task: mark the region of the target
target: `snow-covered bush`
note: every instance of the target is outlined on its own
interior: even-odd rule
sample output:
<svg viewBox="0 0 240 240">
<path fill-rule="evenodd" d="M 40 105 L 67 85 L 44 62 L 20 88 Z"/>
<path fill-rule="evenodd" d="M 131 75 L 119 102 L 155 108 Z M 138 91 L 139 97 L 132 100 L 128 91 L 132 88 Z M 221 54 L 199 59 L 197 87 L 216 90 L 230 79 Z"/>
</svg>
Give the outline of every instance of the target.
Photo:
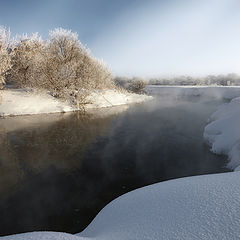
<svg viewBox="0 0 240 240">
<path fill-rule="evenodd" d="M 10 56 L 8 50 L 9 52 L 9 44 L 10 32 L 8 31 L 4 27 L 0 26 L 0 89 L 2 88 L 5 83 L 5 79 L 7 71 L 9 70 L 11 66 L 10 61 Z"/>
</svg>

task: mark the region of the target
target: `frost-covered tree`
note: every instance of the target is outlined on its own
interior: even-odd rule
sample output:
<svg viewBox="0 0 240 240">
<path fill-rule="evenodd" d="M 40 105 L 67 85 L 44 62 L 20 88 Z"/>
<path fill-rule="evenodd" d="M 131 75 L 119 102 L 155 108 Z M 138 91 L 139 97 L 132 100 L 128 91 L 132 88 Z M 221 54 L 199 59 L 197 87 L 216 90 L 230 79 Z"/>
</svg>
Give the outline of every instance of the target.
<svg viewBox="0 0 240 240">
<path fill-rule="evenodd" d="M 71 31 L 59 28 L 52 31 L 50 31 L 50 39 L 46 42 L 45 49 L 43 53 L 43 60 L 41 67 L 43 75 L 41 81 L 44 85 L 44 87 L 53 91 L 59 97 L 65 97 L 69 91 L 74 90 L 79 84 L 79 68 L 83 61 L 84 55 L 84 49 L 78 39 L 78 35 L 76 33 L 72 33 Z M 81 82 L 81 85 L 84 89 L 84 82 Z"/>
<path fill-rule="evenodd" d="M 50 38 L 46 43 L 43 60 L 41 64 L 43 76 L 42 82 L 44 83 L 45 87 L 53 92 L 55 96 L 65 98 L 71 98 L 76 103 L 83 103 L 91 90 L 102 88 L 109 88 L 112 86 L 111 75 L 110 71 L 106 68 L 104 64 L 91 56 L 89 51 L 84 47 L 78 39 L 78 35 L 70 30 L 66 30 L 61 28 L 58 28 L 50 32 Z"/>
<path fill-rule="evenodd" d="M 9 70 L 11 66 L 10 62 L 9 47 L 10 31 L 7 31 L 5 27 L 0 26 L 0 89 L 2 88 L 5 83 L 5 79 L 7 71 Z"/>
<path fill-rule="evenodd" d="M 44 47 L 44 43 L 37 33 L 36 33 L 29 37 L 29 36 L 25 35 L 19 36 L 14 39 L 12 43 L 11 50 L 11 68 L 8 75 L 8 80 L 18 87 L 37 87 L 38 79 L 40 75 L 40 64 Z"/>
</svg>

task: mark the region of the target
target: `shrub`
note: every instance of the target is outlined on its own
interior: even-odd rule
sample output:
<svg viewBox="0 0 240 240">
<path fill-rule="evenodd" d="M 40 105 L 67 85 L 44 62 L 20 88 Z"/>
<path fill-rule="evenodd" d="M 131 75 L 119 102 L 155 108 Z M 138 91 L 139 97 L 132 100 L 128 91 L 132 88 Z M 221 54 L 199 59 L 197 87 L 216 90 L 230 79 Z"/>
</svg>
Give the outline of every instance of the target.
<svg viewBox="0 0 240 240">
<path fill-rule="evenodd" d="M 130 82 L 128 86 L 128 90 L 130 90 L 132 92 L 140 94 L 145 93 L 146 82 L 143 82 L 145 81 L 139 78 L 135 78 L 137 79 L 134 79 Z"/>
<path fill-rule="evenodd" d="M 115 85 L 121 88 L 127 89 L 127 86 L 130 80 L 131 79 L 129 79 L 126 77 L 115 77 L 114 80 Z"/>
<path fill-rule="evenodd" d="M 131 92 L 141 94 L 145 93 L 145 88 L 147 84 L 143 79 L 135 77 L 133 78 L 120 77 L 116 77 L 114 80 L 114 81 L 116 85 L 125 89 Z"/>
</svg>

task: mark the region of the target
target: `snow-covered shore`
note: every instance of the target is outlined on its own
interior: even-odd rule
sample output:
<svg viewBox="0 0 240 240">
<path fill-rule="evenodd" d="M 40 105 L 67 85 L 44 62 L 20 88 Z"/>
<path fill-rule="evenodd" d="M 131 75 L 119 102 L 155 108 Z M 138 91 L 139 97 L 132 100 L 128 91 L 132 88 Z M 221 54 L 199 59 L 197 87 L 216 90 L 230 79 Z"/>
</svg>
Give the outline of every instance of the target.
<svg viewBox="0 0 240 240">
<path fill-rule="evenodd" d="M 51 113 L 64 112 L 77 111 L 78 109 L 70 104 L 71 103 L 61 101 L 49 95 L 49 94 L 31 91 L 27 91 L 22 89 L 11 89 L 6 90 L 0 90 L 0 116 L 4 116 L 25 115 L 34 114 Z M 90 103 L 85 106 L 86 109 L 97 108 L 101 108 L 141 102 L 148 100 L 152 98 L 151 96 L 134 94 L 125 92 L 120 92 L 116 90 L 108 90 L 104 92 L 98 91 L 91 94 L 88 99 Z"/>
<path fill-rule="evenodd" d="M 240 122 L 240 97 L 232 99 L 230 103 L 227 103 L 219 107 L 219 108 L 211 117 L 211 122 L 205 127 L 204 136 L 206 140 L 211 146 L 211 151 L 218 154 L 224 154 L 228 156 L 229 160 L 228 167 L 235 170 L 240 170 L 240 126 L 239 128 Z"/>
<path fill-rule="evenodd" d="M 90 239 L 101 240 L 139 240 L 143 239 L 154 240 L 164 240 L 185 239 L 194 240 L 239 239 L 240 233 L 239 225 L 240 221 L 239 213 L 240 209 L 240 191 L 239 184 L 240 172 L 228 173 L 191 177 L 168 181 L 141 188 L 126 194 L 113 201 L 104 208 L 87 228 L 81 233 L 74 235 L 64 233 L 42 232 L 31 233 L 16 235 L 0 238 L 6 240 L 28 240 L 32 239 L 37 240 L 86 240 Z"/>
</svg>

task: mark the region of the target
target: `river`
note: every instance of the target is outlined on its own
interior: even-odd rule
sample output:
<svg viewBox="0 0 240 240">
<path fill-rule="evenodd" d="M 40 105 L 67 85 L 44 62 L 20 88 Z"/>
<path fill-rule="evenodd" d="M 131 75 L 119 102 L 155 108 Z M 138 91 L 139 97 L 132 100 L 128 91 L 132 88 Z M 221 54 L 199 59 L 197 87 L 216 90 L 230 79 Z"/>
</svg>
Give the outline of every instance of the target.
<svg viewBox="0 0 240 240">
<path fill-rule="evenodd" d="M 149 92 L 154 96 L 153 100 L 140 104 L 103 109 L 83 115 L 79 113 L 53 114 L 13 117 L 0 119 L 0 235 L 42 230 L 61 231 L 73 233 L 79 232 L 85 228 L 102 208 L 112 200 L 125 193 L 137 188 L 158 182 L 176 178 L 204 174 L 219 173 L 229 171 L 225 166 L 227 162 L 226 157 L 212 154 L 203 138 L 203 130 L 213 112 L 227 100 L 217 94 L 199 94 L 198 90 L 187 88 L 186 89 L 149 87 Z"/>
</svg>

